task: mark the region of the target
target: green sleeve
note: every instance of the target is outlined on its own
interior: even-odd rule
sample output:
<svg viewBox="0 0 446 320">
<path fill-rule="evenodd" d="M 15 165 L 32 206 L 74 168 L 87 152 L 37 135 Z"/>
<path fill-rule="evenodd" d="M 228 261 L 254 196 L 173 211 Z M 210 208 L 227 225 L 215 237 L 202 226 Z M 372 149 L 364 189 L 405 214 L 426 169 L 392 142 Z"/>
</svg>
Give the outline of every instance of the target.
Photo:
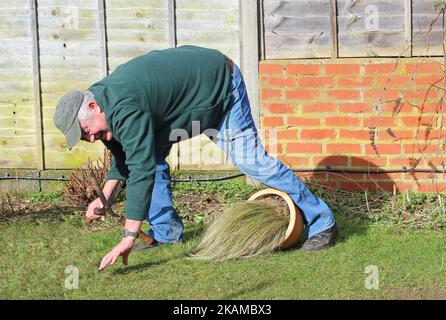
<svg viewBox="0 0 446 320">
<path fill-rule="evenodd" d="M 112 154 L 111 165 L 109 171 L 107 175 L 106 180 L 119 180 L 126 181 L 129 175 L 128 168 L 125 162 L 125 154 L 120 143 L 119 143 L 114 139 L 111 141 L 103 141 L 104 144 L 111 153 Z"/>
<path fill-rule="evenodd" d="M 113 117 L 113 132 L 120 143 L 125 154 L 125 164 L 128 169 L 128 178 L 126 184 L 126 218 L 133 220 L 143 221 L 147 214 L 151 201 L 152 192 L 154 184 L 156 167 L 154 149 L 154 141 L 152 117 L 150 112 L 131 108 L 121 108 Z"/>
</svg>

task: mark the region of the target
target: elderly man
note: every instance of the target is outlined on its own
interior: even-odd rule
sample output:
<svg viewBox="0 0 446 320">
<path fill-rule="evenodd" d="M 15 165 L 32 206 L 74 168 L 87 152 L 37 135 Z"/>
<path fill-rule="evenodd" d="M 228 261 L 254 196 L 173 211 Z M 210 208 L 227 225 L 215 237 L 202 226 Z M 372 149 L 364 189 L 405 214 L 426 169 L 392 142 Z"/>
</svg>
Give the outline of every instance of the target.
<svg viewBox="0 0 446 320">
<path fill-rule="evenodd" d="M 260 141 L 253 120 L 243 79 L 239 69 L 229 58 L 217 51 L 193 46 L 182 47 L 150 52 L 119 66 L 113 73 L 91 86 L 86 92 L 70 91 L 61 98 L 54 115 L 55 126 L 64 133 L 70 151 L 81 139 L 92 143 L 100 139 L 112 154 L 112 164 L 103 191 L 107 199 L 119 180 L 126 181 L 126 218 L 123 240 L 102 259 L 99 270 L 115 262 L 120 255 L 126 265 L 131 249 L 139 250 L 152 247 L 158 244 L 180 242 L 183 236 L 183 225 L 181 219 L 172 207 L 169 167 L 165 160 L 177 139 L 172 139 L 172 132 L 179 130 L 192 134 L 207 133 L 219 147 L 229 154 L 234 165 L 243 173 L 269 186 L 287 192 L 303 213 L 308 238 L 301 248 L 306 251 L 320 250 L 333 245 L 338 233 L 333 215 L 326 203 L 312 194 L 297 176 L 279 161 L 267 154 Z M 151 223 L 148 234 L 153 240 L 152 246 L 142 242 L 135 246 L 135 239 L 145 218 Z M 86 217 L 94 220 L 102 218 L 95 214 L 95 209 L 102 206 L 100 200 L 96 199 L 88 207 Z M 193 123 L 199 123 L 199 130 L 193 130 Z"/>
</svg>

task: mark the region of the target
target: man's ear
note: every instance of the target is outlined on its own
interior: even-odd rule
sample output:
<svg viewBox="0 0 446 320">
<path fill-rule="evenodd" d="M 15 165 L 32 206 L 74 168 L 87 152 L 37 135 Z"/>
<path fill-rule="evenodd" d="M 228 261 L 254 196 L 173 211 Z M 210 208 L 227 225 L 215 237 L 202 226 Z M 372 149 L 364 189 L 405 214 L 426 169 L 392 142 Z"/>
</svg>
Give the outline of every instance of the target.
<svg viewBox="0 0 446 320">
<path fill-rule="evenodd" d="M 92 101 L 88 103 L 88 107 L 90 110 L 91 111 L 95 111 L 99 112 L 102 110 L 98 107 L 100 106 L 94 101 Z"/>
</svg>

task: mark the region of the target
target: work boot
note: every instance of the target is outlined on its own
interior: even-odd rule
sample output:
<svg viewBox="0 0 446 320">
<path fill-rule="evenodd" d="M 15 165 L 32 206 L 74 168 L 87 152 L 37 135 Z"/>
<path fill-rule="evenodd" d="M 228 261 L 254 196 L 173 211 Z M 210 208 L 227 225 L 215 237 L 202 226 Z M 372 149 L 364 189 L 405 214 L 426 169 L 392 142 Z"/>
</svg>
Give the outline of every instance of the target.
<svg viewBox="0 0 446 320">
<path fill-rule="evenodd" d="M 339 234 L 339 231 L 336 222 L 332 227 L 313 236 L 306 240 L 300 249 L 305 252 L 312 252 L 322 250 L 333 246 Z"/>
<path fill-rule="evenodd" d="M 157 241 L 154 238 L 151 244 L 148 244 L 144 241 L 140 241 L 139 243 L 135 244 L 132 251 L 137 252 L 143 251 L 149 249 L 162 245 L 163 243 Z"/>
<path fill-rule="evenodd" d="M 137 252 L 142 251 L 156 247 L 157 247 L 161 245 L 168 244 L 170 243 L 165 243 L 157 241 L 158 240 L 153 239 L 151 244 L 147 244 L 146 242 L 142 240 L 134 246 L 132 251 L 133 251 Z M 185 242 L 184 235 L 182 235 L 179 240 L 178 242 L 183 243 Z"/>
</svg>

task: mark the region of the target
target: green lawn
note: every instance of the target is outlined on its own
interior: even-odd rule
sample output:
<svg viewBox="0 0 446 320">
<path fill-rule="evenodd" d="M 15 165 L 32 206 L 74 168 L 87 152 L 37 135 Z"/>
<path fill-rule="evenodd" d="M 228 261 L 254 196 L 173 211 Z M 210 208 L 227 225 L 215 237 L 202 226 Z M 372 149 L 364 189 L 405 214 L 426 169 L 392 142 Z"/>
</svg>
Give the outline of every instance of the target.
<svg viewBox="0 0 446 320">
<path fill-rule="evenodd" d="M 120 226 L 110 221 L 103 225 L 83 225 L 81 212 L 68 209 L 60 197 L 34 196 L 30 201 L 36 208 L 44 202 L 47 206 L 39 213 L 0 222 L 0 299 L 7 299 L 446 299 L 446 235 L 444 230 L 414 230 L 396 225 L 373 222 L 362 219 L 353 219 L 337 208 L 335 212 L 341 234 L 340 242 L 333 248 L 319 253 L 304 253 L 295 248 L 259 258 L 222 262 L 203 262 L 188 259 L 188 254 L 200 238 L 201 230 L 199 223 L 187 223 L 186 243 L 162 246 L 145 252 L 132 253 L 127 268 L 121 264 L 121 260 L 101 273 L 96 272 L 101 259 L 120 239 Z M 185 185 L 175 188 L 175 195 L 194 190 L 209 203 L 208 194 L 215 194 L 217 190 L 224 200 L 246 197 L 253 189 L 228 183 L 223 189 L 215 184 L 205 188 L 209 193 L 198 190 L 196 185 Z M 65 280 L 71 275 L 65 273 L 66 267 L 71 265 L 77 268 L 79 275 L 78 289 L 65 289 Z M 378 273 L 374 283 L 378 289 L 366 289 L 370 274 L 365 272 L 368 266 L 375 266 Z M 184 199 L 175 206 L 186 209 L 190 204 Z"/>
</svg>

